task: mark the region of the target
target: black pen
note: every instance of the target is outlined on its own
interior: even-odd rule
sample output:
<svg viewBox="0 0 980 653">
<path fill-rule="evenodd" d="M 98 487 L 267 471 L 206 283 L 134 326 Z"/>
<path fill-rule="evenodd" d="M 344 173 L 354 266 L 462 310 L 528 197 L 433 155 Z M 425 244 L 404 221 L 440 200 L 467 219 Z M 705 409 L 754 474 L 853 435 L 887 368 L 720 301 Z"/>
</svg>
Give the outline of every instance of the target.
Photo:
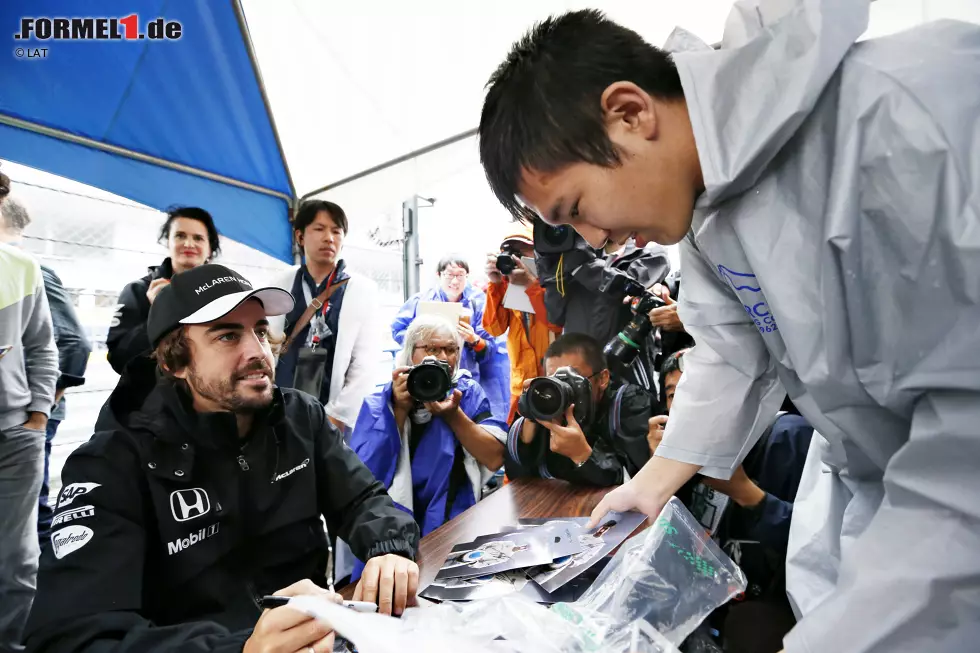
<svg viewBox="0 0 980 653">
<path fill-rule="evenodd" d="M 260 601 L 260 607 L 263 609 L 271 609 L 283 606 L 289 603 L 290 597 L 276 596 L 268 595 L 262 597 Z"/>
<path fill-rule="evenodd" d="M 261 598 L 259 604 L 262 609 L 271 609 L 287 605 L 290 601 L 290 597 L 266 595 Z M 374 603 L 358 601 L 343 601 L 343 605 L 348 608 L 358 612 L 369 613 L 377 612 L 378 607 Z"/>
</svg>

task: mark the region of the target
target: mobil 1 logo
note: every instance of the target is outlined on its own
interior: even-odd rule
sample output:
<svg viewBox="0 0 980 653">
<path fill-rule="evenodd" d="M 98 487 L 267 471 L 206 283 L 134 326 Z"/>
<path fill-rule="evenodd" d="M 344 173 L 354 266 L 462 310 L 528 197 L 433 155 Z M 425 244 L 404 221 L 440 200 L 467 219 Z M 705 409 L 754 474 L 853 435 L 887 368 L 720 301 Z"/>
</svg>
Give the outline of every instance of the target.
<svg viewBox="0 0 980 653">
<path fill-rule="evenodd" d="M 168 555 L 173 555 L 191 547 L 204 540 L 215 535 L 219 532 L 219 524 L 215 523 L 210 526 L 191 533 L 186 537 L 178 539 L 172 542 L 168 543 Z"/>
</svg>

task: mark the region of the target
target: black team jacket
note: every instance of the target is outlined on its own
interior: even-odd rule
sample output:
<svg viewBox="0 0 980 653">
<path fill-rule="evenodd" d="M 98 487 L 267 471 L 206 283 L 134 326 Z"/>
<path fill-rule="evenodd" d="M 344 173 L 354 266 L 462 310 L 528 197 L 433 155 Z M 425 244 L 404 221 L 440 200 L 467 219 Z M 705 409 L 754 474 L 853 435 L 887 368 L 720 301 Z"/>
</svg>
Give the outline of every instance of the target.
<svg viewBox="0 0 980 653">
<path fill-rule="evenodd" d="M 303 392 L 276 389 L 272 406 L 257 415 L 249 437 L 240 439 L 233 413 L 196 414 L 186 393 L 170 381 L 162 379 L 138 411 L 126 413 L 127 396 L 123 387 L 109 399 L 114 427 L 101 430 L 68 458 L 52 527 L 51 546 L 46 546 L 40 561 L 37 593 L 25 635 L 29 651 L 240 651 L 261 612 L 257 599 L 305 578 L 324 586 L 328 550 L 321 514 L 333 536 L 344 538 L 361 560 L 389 553 L 414 558 L 420 533 L 412 517 L 395 507 L 384 488 L 346 445 L 319 402 Z"/>
</svg>

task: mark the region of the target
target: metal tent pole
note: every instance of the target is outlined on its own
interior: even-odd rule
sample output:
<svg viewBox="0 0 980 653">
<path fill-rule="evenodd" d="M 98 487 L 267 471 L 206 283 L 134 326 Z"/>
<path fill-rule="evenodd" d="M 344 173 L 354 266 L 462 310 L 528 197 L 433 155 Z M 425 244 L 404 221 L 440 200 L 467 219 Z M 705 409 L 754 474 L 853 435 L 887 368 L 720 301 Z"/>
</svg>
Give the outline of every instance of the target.
<svg viewBox="0 0 980 653">
<path fill-rule="evenodd" d="M 417 157 L 424 155 L 478 134 L 478 128 L 473 128 L 466 131 L 415 150 L 342 179 L 331 183 L 303 195 L 300 200 L 304 200 L 329 190 L 332 190 L 349 183 L 394 166 Z"/>
<path fill-rule="evenodd" d="M 240 0 L 232 0 L 233 7 L 235 12 L 241 34 L 254 74 L 279 153 L 281 162 L 286 173 L 291 195 L 296 198 L 296 192 L 274 117 L 250 36 L 242 5 Z"/>
<path fill-rule="evenodd" d="M 128 149 L 120 146 L 104 143 L 93 139 L 6 115 L 0 113 L 0 123 L 16 128 L 113 154 L 217 182 L 285 200 L 287 204 L 292 202 L 292 197 L 284 193 L 215 173 Z"/>
</svg>

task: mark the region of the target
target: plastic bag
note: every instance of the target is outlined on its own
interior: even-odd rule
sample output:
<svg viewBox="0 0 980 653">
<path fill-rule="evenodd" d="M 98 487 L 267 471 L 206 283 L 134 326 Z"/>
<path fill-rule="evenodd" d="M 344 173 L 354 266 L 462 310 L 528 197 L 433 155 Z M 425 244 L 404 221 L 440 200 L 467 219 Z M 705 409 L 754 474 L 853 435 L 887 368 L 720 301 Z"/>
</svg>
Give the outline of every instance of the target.
<svg viewBox="0 0 980 653">
<path fill-rule="evenodd" d="M 561 609 L 550 609 L 520 594 L 513 594 L 508 596 L 466 603 L 442 604 L 437 609 L 427 608 L 410 611 L 403 620 L 409 628 L 418 633 L 431 633 L 437 631 L 453 637 L 470 638 L 477 647 L 488 647 L 495 653 L 680 653 L 674 645 L 647 623 L 639 621 L 626 628 L 611 628 L 615 623 L 603 614 L 584 614 Z M 425 648 L 434 652 L 438 649 Z"/>
<path fill-rule="evenodd" d="M 678 499 L 672 497 L 644 538 L 637 537 L 625 543 L 581 599 L 570 607 L 580 613 L 601 614 L 611 621 L 610 632 L 626 627 L 638 620 L 649 623 L 675 645 L 680 645 L 710 613 L 746 588 L 746 577 L 734 562 L 704 533 L 704 529 Z"/>
<path fill-rule="evenodd" d="M 375 614 L 363 614 L 311 597 L 295 597 L 289 604 L 331 624 L 339 634 L 353 642 L 361 653 L 398 653 L 405 651 L 439 653 L 566 653 L 678 653 L 678 647 L 712 611 L 746 588 L 746 580 L 740 569 L 704 534 L 704 530 L 678 499 L 671 499 L 648 532 L 625 543 L 579 602 L 545 607 L 520 594 L 466 603 L 445 603 L 438 606 L 408 610 L 400 620 Z"/>
</svg>

